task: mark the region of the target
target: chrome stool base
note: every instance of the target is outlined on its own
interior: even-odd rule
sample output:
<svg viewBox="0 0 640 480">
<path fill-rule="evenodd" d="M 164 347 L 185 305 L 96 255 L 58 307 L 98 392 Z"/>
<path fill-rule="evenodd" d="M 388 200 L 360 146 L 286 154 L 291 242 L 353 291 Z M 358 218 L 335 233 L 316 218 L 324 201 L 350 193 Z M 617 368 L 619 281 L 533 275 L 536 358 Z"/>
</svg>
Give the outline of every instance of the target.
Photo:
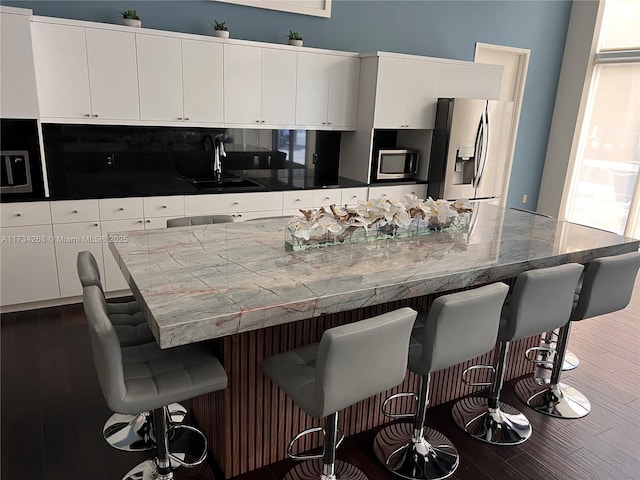
<svg viewBox="0 0 640 480">
<path fill-rule="evenodd" d="M 172 471 L 164 475 L 158 473 L 155 459 L 150 459 L 139 464 L 127 473 L 123 478 L 123 480 L 174 480 L 174 473 Z M 185 455 L 177 453 L 173 455 L 180 457 Z"/>
<path fill-rule="evenodd" d="M 331 476 L 323 475 L 323 461 L 319 459 L 304 461 L 298 464 L 285 475 L 284 480 L 369 480 L 363 472 L 353 465 L 342 461 L 336 460 L 334 464 L 334 470 L 335 474 Z"/>
<path fill-rule="evenodd" d="M 477 397 L 468 397 L 459 401 L 453 406 L 452 415 L 455 423 L 463 430 L 475 438 L 491 444 L 502 445 L 516 445 L 524 442 L 531 436 L 532 428 L 526 416 L 509 404 L 499 401 L 497 409 L 489 408 L 487 398 Z"/>
<path fill-rule="evenodd" d="M 423 438 L 417 440 L 413 436 L 413 423 L 406 423 L 393 424 L 381 430 L 374 439 L 374 451 L 378 460 L 396 475 L 409 480 L 434 480 L 445 479 L 451 476 L 459 465 L 459 456 L 456 449 L 446 436 L 435 430 L 427 427 L 423 428 Z"/>
<path fill-rule="evenodd" d="M 579 363 L 579 358 L 573 353 L 569 351 L 565 352 L 565 356 L 562 368 L 562 371 L 567 371 L 572 370 L 578 367 Z M 545 359 L 542 354 L 539 355 L 537 360 L 548 360 L 549 363 L 540 363 L 539 367 L 549 370 L 553 370 L 553 361 L 556 354 L 547 355 Z"/>
<path fill-rule="evenodd" d="M 144 451 L 154 449 L 156 445 L 153 435 L 151 420 L 151 412 L 146 412 L 135 415 L 113 414 L 107 421 L 103 428 L 103 435 L 108 444 L 117 449 L 125 451 Z M 169 406 L 172 424 L 179 424 L 183 422 L 187 413 L 186 409 L 179 403 L 174 403 Z"/>
<path fill-rule="evenodd" d="M 519 399 L 535 410 L 541 413 L 558 418 L 575 419 L 584 417 L 589 413 L 591 408 L 589 400 L 580 392 L 574 388 L 562 383 L 554 384 L 541 385 L 532 378 L 527 378 L 517 382 L 515 386 L 515 392 Z"/>
</svg>

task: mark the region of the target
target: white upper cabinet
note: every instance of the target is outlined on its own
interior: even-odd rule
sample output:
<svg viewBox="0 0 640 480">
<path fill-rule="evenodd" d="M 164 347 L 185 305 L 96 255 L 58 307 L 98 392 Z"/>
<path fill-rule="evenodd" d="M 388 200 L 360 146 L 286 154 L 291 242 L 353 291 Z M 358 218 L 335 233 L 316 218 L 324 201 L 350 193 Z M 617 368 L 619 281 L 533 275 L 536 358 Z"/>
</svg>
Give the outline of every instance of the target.
<svg viewBox="0 0 640 480">
<path fill-rule="evenodd" d="M 0 118 L 37 118 L 38 110 L 30 28 L 30 19 L 29 15 L 0 13 L 0 82 L 1 86 L 0 109 Z"/>
<path fill-rule="evenodd" d="M 84 27 L 33 22 L 32 27 L 32 38 L 37 87 L 40 106 L 41 117 L 82 118 L 88 118 L 92 115 L 89 85 L 89 78 Z"/>
<path fill-rule="evenodd" d="M 499 96 L 502 79 L 503 67 L 494 65 L 476 64 L 465 65 L 455 64 L 443 64 L 441 73 L 438 96 L 444 98 L 448 97 L 455 98 L 472 98 L 498 100 Z"/>
<path fill-rule="evenodd" d="M 293 50 L 289 50 L 262 48 L 262 74 L 261 79 L 262 89 L 261 93 L 262 115 L 261 121 L 270 125 L 295 125 L 297 63 L 298 53 Z"/>
<path fill-rule="evenodd" d="M 295 99 L 297 52 L 293 50 L 272 49 L 251 46 L 224 44 L 224 80 L 225 122 L 234 124 L 273 125 L 293 125 L 295 121 Z"/>
<path fill-rule="evenodd" d="M 97 119 L 114 120 L 139 120 L 138 91 L 138 83 L 136 67 L 135 37 L 133 33 L 98 29 L 85 29 L 84 27 L 33 22 L 32 27 L 34 59 L 41 116 L 55 118 Z"/>
<path fill-rule="evenodd" d="M 329 125 L 335 128 L 353 129 L 356 125 L 357 118 L 358 96 L 360 69 L 360 58 L 354 57 L 332 56 L 331 63 L 328 104 L 328 114 L 327 118 Z"/>
<path fill-rule="evenodd" d="M 261 112 L 261 65 L 262 59 L 261 48 L 249 46 L 225 44 L 224 49 L 224 95 L 225 123 L 258 124 L 262 123 Z"/>
<path fill-rule="evenodd" d="M 188 121 L 214 123 L 222 123 L 224 119 L 223 114 L 223 107 L 224 97 L 222 68 L 223 64 L 223 46 L 219 43 L 182 39 L 182 54 L 184 114 L 184 119 Z"/>
<path fill-rule="evenodd" d="M 140 115 L 142 120 L 171 121 L 182 121 L 184 117 L 183 106 L 182 63 L 181 39 L 177 38 L 143 34 L 136 34 L 140 105 Z"/>
<path fill-rule="evenodd" d="M 376 87 L 374 127 L 397 129 L 401 128 L 418 129 L 433 129 L 435 120 L 435 108 L 438 95 L 438 89 L 440 77 L 440 65 L 434 62 L 388 57 L 378 57 L 377 83 Z"/>
<path fill-rule="evenodd" d="M 350 129 L 355 128 L 357 115 L 358 88 L 360 69 L 360 58 L 336 55 L 299 52 L 298 57 L 298 67 L 296 109 L 296 125 L 301 126 L 307 126 L 317 128 L 337 128 Z"/>
<path fill-rule="evenodd" d="M 138 94 L 137 60 L 136 61 L 135 37 L 132 33 L 97 29 L 86 29 L 86 42 L 92 110 L 93 118 L 137 120 L 140 118 Z"/>
</svg>

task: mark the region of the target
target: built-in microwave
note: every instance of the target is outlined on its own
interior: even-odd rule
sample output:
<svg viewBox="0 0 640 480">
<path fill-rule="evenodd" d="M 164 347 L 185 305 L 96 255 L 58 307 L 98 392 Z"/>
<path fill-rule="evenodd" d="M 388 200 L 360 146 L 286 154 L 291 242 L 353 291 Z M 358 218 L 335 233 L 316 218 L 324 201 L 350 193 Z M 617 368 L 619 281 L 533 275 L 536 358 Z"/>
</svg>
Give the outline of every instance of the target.
<svg viewBox="0 0 640 480">
<path fill-rule="evenodd" d="M 418 170 L 419 151 L 410 149 L 380 149 L 377 153 L 377 161 L 376 180 L 398 179 L 414 178 Z"/>
<path fill-rule="evenodd" d="M 4 194 L 9 193 L 29 193 L 33 191 L 31 176 L 31 171 L 29 159 L 29 155 L 27 151 L 0 151 L 0 192 Z"/>
</svg>

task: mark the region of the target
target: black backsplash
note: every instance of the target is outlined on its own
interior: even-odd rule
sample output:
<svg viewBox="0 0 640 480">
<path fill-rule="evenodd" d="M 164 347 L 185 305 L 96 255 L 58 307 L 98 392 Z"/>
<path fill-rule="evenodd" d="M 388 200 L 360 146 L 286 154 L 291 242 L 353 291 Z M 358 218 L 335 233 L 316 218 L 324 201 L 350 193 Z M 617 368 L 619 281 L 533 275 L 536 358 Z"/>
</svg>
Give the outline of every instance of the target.
<svg viewBox="0 0 640 480">
<path fill-rule="evenodd" d="M 211 175 L 212 152 L 210 143 L 203 142 L 206 136 L 223 136 L 228 155 L 223 161 L 225 171 L 241 171 L 245 177 L 265 177 L 277 171 L 280 177 L 284 169 L 302 176 L 316 176 L 316 171 L 331 182 L 338 177 L 340 132 L 316 132 L 306 137 L 315 139 L 314 145 L 306 145 L 320 154 L 313 157 L 322 161 L 296 165 L 287 158 L 287 154 L 274 148 L 254 147 L 240 143 L 241 130 L 204 128 L 44 124 L 43 135 L 51 198 L 55 199 L 153 195 L 193 193 L 183 179 Z M 273 137 L 272 146 L 277 144 L 277 131 L 262 131 L 262 136 Z"/>
</svg>

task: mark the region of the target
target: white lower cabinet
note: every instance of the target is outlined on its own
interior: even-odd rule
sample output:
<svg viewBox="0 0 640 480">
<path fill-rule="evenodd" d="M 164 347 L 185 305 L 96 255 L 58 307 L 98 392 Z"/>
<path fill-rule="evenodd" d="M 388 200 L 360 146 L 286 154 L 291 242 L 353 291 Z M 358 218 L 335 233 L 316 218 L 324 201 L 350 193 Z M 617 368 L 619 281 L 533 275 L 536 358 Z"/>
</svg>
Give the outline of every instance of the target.
<svg viewBox="0 0 640 480">
<path fill-rule="evenodd" d="M 128 238 L 126 232 L 139 230 L 143 230 L 145 225 L 143 218 L 138 218 L 134 219 L 116 220 L 101 221 L 103 239 L 102 244 L 102 248 L 104 260 L 104 268 L 105 274 L 104 285 L 106 291 L 112 291 L 128 289 L 129 287 L 116 261 L 114 256 L 109 247 L 109 240 L 115 243 L 124 242 Z"/>
<path fill-rule="evenodd" d="M 410 184 L 408 185 L 370 186 L 369 188 L 369 199 L 376 199 L 386 195 L 389 199 L 393 199 L 401 201 L 404 197 L 405 194 L 412 194 L 417 196 L 417 197 L 425 200 L 426 196 L 427 184 Z"/>
<path fill-rule="evenodd" d="M 90 221 L 86 222 L 54 224 L 53 228 L 60 293 L 61 298 L 82 295 L 82 286 L 79 280 L 77 270 L 77 256 L 80 251 L 88 251 L 92 253 L 97 261 L 100 272 L 104 273 L 101 229 L 99 221 Z"/>
<path fill-rule="evenodd" d="M 54 244 L 52 240 L 52 227 L 50 223 L 46 225 L 37 225 L 0 228 L 0 298 L 3 306 L 53 299 L 60 296 Z"/>
<path fill-rule="evenodd" d="M 343 207 L 346 205 L 350 207 L 357 206 L 361 203 L 367 202 L 368 198 L 368 187 L 356 187 L 352 188 L 346 188 L 341 190 L 341 206 Z"/>
<path fill-rule="evenodd" d="M 283 192 L 258 192 L 254 193 L 223 194 L 219 195 L 194 195 L 185 197 L 185 216 L 221 214 L 232 214 L 236 215 L 248 212 L 282 212 L 283 198 Z"/>
</svg>

